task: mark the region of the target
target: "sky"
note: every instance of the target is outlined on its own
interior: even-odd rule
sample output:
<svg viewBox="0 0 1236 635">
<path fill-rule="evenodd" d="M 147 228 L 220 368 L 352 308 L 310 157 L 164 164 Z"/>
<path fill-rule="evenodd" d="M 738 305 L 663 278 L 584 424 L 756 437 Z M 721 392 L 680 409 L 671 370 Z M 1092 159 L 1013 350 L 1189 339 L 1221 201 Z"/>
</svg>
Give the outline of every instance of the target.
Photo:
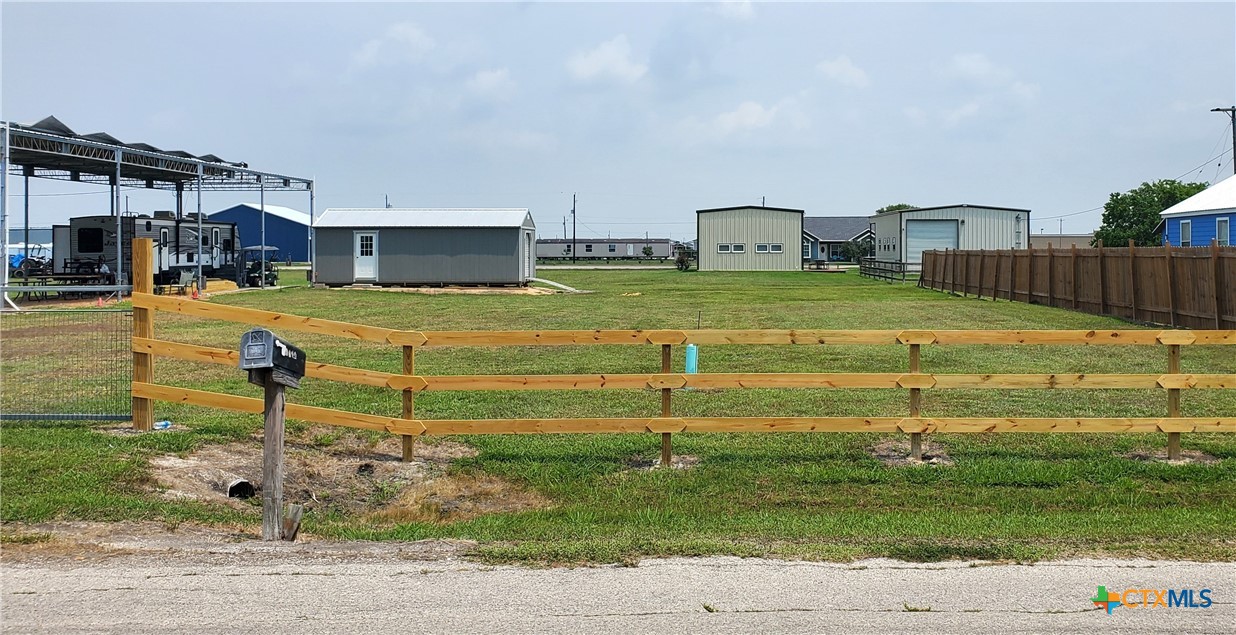
<svg viewBox="0 0 1236 635">
<path fill-rule="evenodd" d="M 255 169 L 316 179 L 317 207 L 407 207 L 527 207 L 542 237 L 560 237 L 575 194 L 579 237 L 640 236 L 694 238 L 696 209 L 753 204 L 804 209 L 809 216 L 863 216 L 893 202 L 929 206 L 967 203 L 1031 209 L 1034 233 L 1081 233 L 1097 228 L 1108 195 L 1164 178 L 1211 182 L 1232 173 L 1232 136 L 1227 115 L 1208 111 L 1236 104 L 1236 3 L 756 3 L 258 4 L 27 4 L 6 1 L 0 7 L 0 119 L 27 124 L 53 114 L 79 133 L 105 131 L 120 139 L 245 162 Z M 76 215 L 108 212 L 108 188 L 32 179 L 31 226 L 46 226 Z M 171 193 L 124 191 L 134 212 L 175 208 Z M 256 199 L 256 193 L 205 193 L 201 205 L 206 213 Z M 21 225 L 22 183 L 11 178 L 9 220 Z M 308 196 L 269 194 L 266 202 L 308 210 Z"/>
</svg>

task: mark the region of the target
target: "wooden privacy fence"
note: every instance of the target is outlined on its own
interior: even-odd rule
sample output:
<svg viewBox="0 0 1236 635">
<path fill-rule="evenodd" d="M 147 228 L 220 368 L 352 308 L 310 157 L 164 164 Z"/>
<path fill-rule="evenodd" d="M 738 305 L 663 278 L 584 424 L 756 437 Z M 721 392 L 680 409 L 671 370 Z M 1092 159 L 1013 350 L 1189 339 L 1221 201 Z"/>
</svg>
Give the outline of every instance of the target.
<svg viewBox="0 0 1236 635">
<path fill-rule="evenodd" d="M 471 332 L 398 330 L 150 294 L 149 262 L 135 257 L 133 398 L 134 426 L 146 431 L 153 423 L 153 401 L 177 402 L 251 413 L 263 412 L 263 400 L 155 383 L 153 358 L 165 357 L 237 367 L 237 351 L 155 339 L 153 315 L 161 311 L 289 331 L 314 333 L 401 347 L 403 355 L 403 372 L 390 373 L 315 362 L 309 350 L 306 376 L 401 391 L 404 403 L 398 418 L 288 403 L 287 417 L 324 424 L 385 431 L 404 436 L 404 458 L 409 459 L 413 440 L 420 435 L 559 433 L 661 433 L 663 464 L 668 464 L 671 434 L 681 432 L 874 432 L 910 434 L 912 455 L 921 457 L 921 434 L 935 432 L 1159 432 L 1168 434 L 1169 454 L 1178 457 L 1181 432 L 1236 432 L 1236 416 L 1182 417 L 1179 398 L 1182 390 L 1236 388 L 1236 374 L 1184 374 L 1180 367 L 1180 349 L 1188 345 L 1236 345 L 1236 330 L 1217 331 L 1125 330 L 1121 331 L 827 330 L 595 330 Z M 1129 345 L 1165 348 L 1165 373 L 1121 374 L 933 374 L 924 372 L 919 361 L 922 345 Z M 920 407 L 923 389 L 1165 389 L 1165 417 L 965 418 L 924 416 Z M 572 346 L 577 345 L 634 345 L 660 348 L 660 371 L 634 374 L 510 375 L 420 375 L 414 370 L 417 349 L 437 347 Z M 661 396 L 659 417 L 464 419 L 419 419 L 414 414 L 415 394 L 430 391 L 651 389 Z M 672 415 L 672 391 L 688 388 L 788 388 L 905 389 L 908 396 L 907 417 L 679 417 Z M 877 373 L 673 373 L 670 367 L 672 346 L 687 345 L 898 345 L 908 347 L 907 372 Z M 134 254 L 150 253 L 138 247 Z"/>
<path fill-rule="evenodd" d="M 1034 303 L 1178 327 L 1205 329 L 1236 328 L 1236 247 L 1212 245 L 1208 247 L 1106 247 L 1100 246 L 1017 250 L 924 251 L 920 287 L 969 295 Z"/>
</svg>

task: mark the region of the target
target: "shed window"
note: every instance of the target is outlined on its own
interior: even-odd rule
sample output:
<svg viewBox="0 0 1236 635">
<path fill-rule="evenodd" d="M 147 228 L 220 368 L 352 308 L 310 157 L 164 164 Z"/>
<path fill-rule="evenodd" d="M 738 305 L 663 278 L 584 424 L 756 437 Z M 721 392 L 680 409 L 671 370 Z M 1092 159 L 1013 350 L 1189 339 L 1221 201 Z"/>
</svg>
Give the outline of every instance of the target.
<svg viewBox="0 0 1236 635">
<path fill-rule="evenodd" d="M 736 243 L 731 245 L 731 253 L 745 253 L 745 244 L 741 243 Z"/>
<path fill-rule="evenodd" d="M 614 244 L 609 244 L 608 247 L 608 252 L 611 253 L 616 253 L 616 245 Z"/>
<path fill-rule="evenodd" d="M 1230 219 L 1226 217 L 1216 219 L 1216 239 L 1219 246 L 1230 246 Z"/>
<path fill-rule="evenodd" d="M 78 251 L 82 253 L 102 253 L 104 245 L 104 230 L 101 228 L 78 228 Z"/>
<path fill-rule="evenodd" d="M 755 249 L 756 253 L 769 253 L 769 244 L 756 244 Z"/>
<path fill-rule="evenodd" d="M 1191 221 L 1187 220 L 1182 220 L 1180 223 L 1180 247 L 1187 247 L 1191 246 Z"/>
<path fill-rule="evenodd" d="M 585 252 L 590 254 L 593 250 L 593 245 L 591 244 L 586 244 L 585 247 Z"/>
<path fill-rule="evenodd" d="M 769 245 L 770 253 L 778 254 L 783 253 L 783 244 L 774 243 Z"/>
<path fill-rule="evenodd" d="M 370 257 L 374 255 L 374 235 L 362 235 L 359 237 L 360 243 L 360 256 L 365 257 Z"/>
<path fill-rule="evenodd" d="M 722 243 L 717 245 L 717 253 L 731 253 L 731 245 Z"/>
</svg>

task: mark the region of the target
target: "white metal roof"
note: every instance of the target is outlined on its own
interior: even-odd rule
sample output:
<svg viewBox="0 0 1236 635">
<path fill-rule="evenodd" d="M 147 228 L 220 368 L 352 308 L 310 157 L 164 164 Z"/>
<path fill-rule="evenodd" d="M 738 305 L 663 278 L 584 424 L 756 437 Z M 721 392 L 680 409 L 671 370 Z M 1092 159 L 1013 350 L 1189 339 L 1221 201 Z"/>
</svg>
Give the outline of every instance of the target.
<svg viewBox="0 0 1236 635">
<path fill-rule="evenodd" d="M 1165 216 L 1223 210 L 1236 210 L 1236 175 L 1227 177 L 1223 180 L 1161 212 L 1161 216 Z"/>
<path fill-rule="evenodd" d="M 310 215 L 306 212 L 283 206 L 269 204 L 265 204 L 265 211 L 268 215 L 272 215 L 278 217 L 307 226 L 310 225 Z M 241 205 L 228 208 L 227 210 L 218 210 L 225 211 L 241 206 L 250 208 L 256 212 L 260 212 L 262 205 L 259 203 L 242 203 Z M 210 215 L 212 215 L 219 212 L 215 212 Z"/>
<path fill-rule="evenodd" d="M 313 227 L 521 227 L 529 215 L 527 208 L 466 209 L 386 208 L 330 208 L 321 213 L 315 221 Z"/>
</svg>

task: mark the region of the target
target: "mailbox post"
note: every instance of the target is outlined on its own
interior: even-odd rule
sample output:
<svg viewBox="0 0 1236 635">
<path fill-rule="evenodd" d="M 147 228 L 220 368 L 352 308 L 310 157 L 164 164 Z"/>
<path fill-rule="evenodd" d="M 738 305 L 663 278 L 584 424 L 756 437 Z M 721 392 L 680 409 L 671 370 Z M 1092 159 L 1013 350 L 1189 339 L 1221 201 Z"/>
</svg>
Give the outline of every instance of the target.
<svg viewBox="0 0 1236 635">
<path fill-rule="evenodd" d="M 250 382 L 264 387 L 264 441 L 262 486 L 263 506 L 262 539 L 269 541 L 283 539 L 294 540 L 299 528 L 301 505 L 292 505 L 287 524 L 283 518 L 283 499 L 285 392 L 286 387 L 298 388 L 305 371 L 305 352 L 297 347 L 280 339 L 267 329 L 251 329 L 242 336 L 240 346 L 240 369 L 248 371 Z"/>
</svg>

